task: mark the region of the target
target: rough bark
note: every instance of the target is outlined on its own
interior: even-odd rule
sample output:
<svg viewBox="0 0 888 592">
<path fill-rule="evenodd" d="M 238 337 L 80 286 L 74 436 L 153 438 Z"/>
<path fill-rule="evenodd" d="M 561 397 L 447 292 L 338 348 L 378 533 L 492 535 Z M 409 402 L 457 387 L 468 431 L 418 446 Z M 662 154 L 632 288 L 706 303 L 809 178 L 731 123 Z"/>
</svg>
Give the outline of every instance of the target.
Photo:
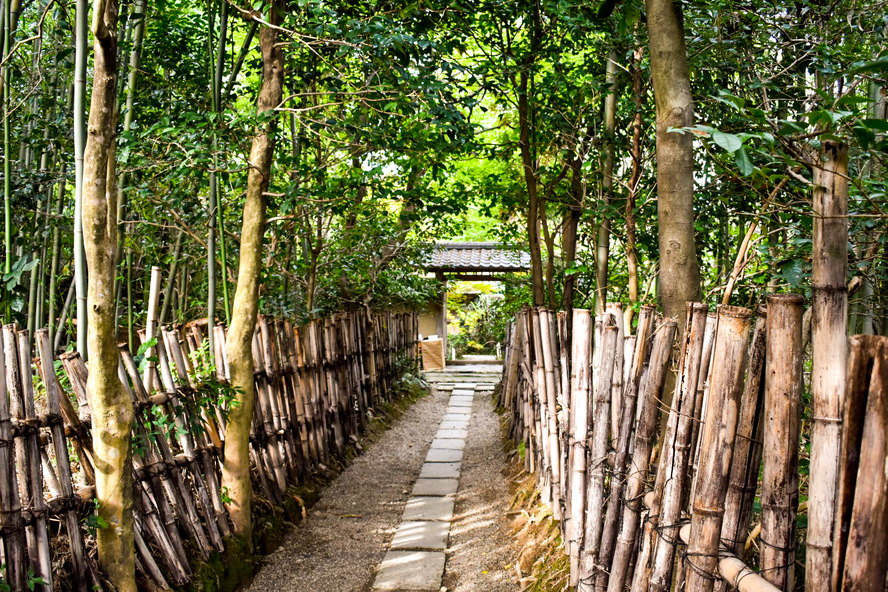
<svg viewBox="0 0 888 592">
<path fill-rule="evenodd" d="M 96 0 L 93 7 L 94 71 L 87 140 L 84 155 L 82 223 L 88 276 L 87 288 L 88 328 L 87 348 L 90 362 L 87 390 L 92 411 L 98 514 L 109 526 L 96 530 L 100 565 L 113 585 L 121 592 L 136 591 L 132 506 L 133 500 L 131 437 L 133 414 L 132 402 L 119 380 L 114 291 L 117 238 L 117 200 L 114 153 L 118 115 L 116 108 L 117 80 L 117 31 L 118 9 L 116 0 Z"/>
<path fill-rule="evenodd" d="M 693 191 L 693 140 L 691 135 L 670 131 L 671 128 L 681 128 L 693 125 L 694 114 L 688 69 L 682 16 L 679 6 L 672 0 L 646 0 L 647 17 L 651 55 L 651 67 L 657 115 L 656 143 L 658 203 L 658 229 L 660 260 L 659 297 L 663 312 L 667 317 L 682 319 L 686 302 L 701 299 L 701 289 L 694 234 Z"/>
<path fill-rule="evenodd" d="M 252 529 L 250 516 L 252 492 L 250 473 L 249 435 L 255 400 L 253 376 L 252 341 L 258 313 L 258 301 L 263 237 L 265 228 L 266 193 L 270 179 L 277 118 L 271 116 L 256 132 L 253 138 L 249 161 L 250 165 L 242 225 L 240 257 L 232 320 L 226 343 L 231 385 L 239 390 L 238 404 L 230 413 L 225 444 L 225 457 L 222 473 L 222 486 L 227 488 L 230 500 L 228 507 L 234 532 L 250 545 Z M 283 6 L 279 0 L 272 3 L 267 16 L 267 24 L 260 27 L 260 45 L 263 62 L 263 79 L 257 103 L 258 112 L 265 113 L 275 109 L 281 103 L 284 68 L 282 47 L 278 44 L 278 26 L 281 22 Z"/>
</svg>

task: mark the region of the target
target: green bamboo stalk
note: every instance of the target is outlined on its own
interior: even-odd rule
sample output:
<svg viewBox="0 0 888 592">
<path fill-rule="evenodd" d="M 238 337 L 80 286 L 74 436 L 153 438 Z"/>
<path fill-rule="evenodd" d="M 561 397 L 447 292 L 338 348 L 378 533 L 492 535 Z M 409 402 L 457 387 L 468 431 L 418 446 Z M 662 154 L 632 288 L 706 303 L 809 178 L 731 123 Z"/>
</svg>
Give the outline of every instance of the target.
<svg viewBox="0 0 888 592">
<path fill-rule="evenodd" d="M 87 274 L 82 225 L 84 154 L 86 142 L 86 75 L 89 33 L 89 0 L 76 0 L 75 33 L 74 115 L 75 186 L 74 237 L 74 258 L 77 326 L 76 331 L 77 350 L 84 359 L 88 357 L 87 344 Z"/>
<path fill-rule="evenodd" d="M 166 288 L 164 292 L 164 298 L 158 321 L 158 325 L 162 327 L 166 323 L 166 318 L 171 306 L 171 302 L 178 270 L 178 264 L 181 257 L 183 246 L 183 238 L 184 232 L 179 229 L 174 249 L 174 254 L 167 280 Z"/>
<path fill-rule="evenodd" d="M 66 163 L 61 163 L 61 173 L 57 188 L 56 212 L 57 222 L 53 228 L 52 257 L 49 272 L 48 317 L 48 329 L 53 335 L 56 330 L 56 305 L 57 277 L 61 248 L 61 230 L 59 226 L 58 220 L 61 216 L 63 211 L 66 180 Z"/>
<path fill-rule="evenodd" d="M 3 66 L 0 70 L 0 77 L 4 81 L 2 98 L 3 124 L 3 137 L 4 155 L 3 159 L 4 175 L 4 248 L 5 252 L 4 273 L 9 274 L 12 268 L 12 237 L 11 214 L 11 167 L 9 103 L 10 99 L 9 90 L 9 70 L 7 64 L 7 58 L 10 50 L 11 36 L 10 26 L 11 16 L 11 2 L 4 2 L 2 52 Z M 7 323 L 12 322 L 12 313 L 8 297 L 6 298 L 5 317 Z"/>
</svg>

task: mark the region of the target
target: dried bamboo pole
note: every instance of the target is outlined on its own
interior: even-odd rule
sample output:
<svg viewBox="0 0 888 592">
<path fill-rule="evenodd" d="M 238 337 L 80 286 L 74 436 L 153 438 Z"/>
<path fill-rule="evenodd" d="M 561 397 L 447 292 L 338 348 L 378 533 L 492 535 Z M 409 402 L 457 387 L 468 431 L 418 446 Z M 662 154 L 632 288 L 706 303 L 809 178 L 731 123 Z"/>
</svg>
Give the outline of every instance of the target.
<svg viewBox="0 0 888 592">
<path fill-rule="evenodd" d="M 23 520 L 20 503 L 18 478 L 15 469 L 15 460 L 11 453 L 15 448 L 7 391 L 15 397 L 14 392 L 20 388 L 20 381 L 18 375 L 18 364 L 14 339 L 7 338 L 7 326 L 14 336 L 15 325 L 8 325 L 3 328 L 3 337 L 0 341 L 0 356 L 3 360 L 5 369 L 3 391 L 0 395 L 0 511 L 4 517 L 3 555 L 6 568 L 4 581 L 15 590 L 25 590 L 28 569 L 24 536 Z"/>
<path fill-rule="evenodd" d="M 146 336 L 143 342 L 147 342 L 154 339 L 158 339 L 158 313 L 161 284 L 161 269 L 156 266 L 152 266 L 150 275 L 148 307 L 145 332 Z M 156 376 L 155 363 L 156 352 L 154 346 L 147 348 L 146 355 L 147 364 L 144 371 L 143 382 L 148 393 L 151 393 L 157 385 L 155 378 Z"/>
<path fill-rule="evenodd" d="M 717 331 L 717 313 L 711 311 L 707 317 L 703 346 L 703 353 L 701 358 L 700 373 L 697 384 L 697 393 L 695 404 L 694 417 L 699 418 L 704 417 L 710 381 L 710 369 L 715 338 Z M 692 484 L 689 495 L 686 499 L 692 499 L 696 484 L 696 476 L 699 464 L 700 448 L 699 444 L 700 436 L 700 423 L 695 421 L 693 425 L 691 441 L 693 447 L 691 476 Z"/>
<path fill-rule="evenodd" d="M 611 388 L 616 360 L 618 329 L 612 315 L 604 315 L 599 373 L 595 380 L 595 401 L 591 448 L 587 462 L 588 479 L 587 484 L 587 506 L 584 527 L 584 541 L 580 554 L 578 592 L 588 592 L 592 590 L 597 572 L 600 568 L 597 559 L 601 537 L 605 496 L 605 475 L 610 427 L 610 406 Z"/>
<path fill-rule="evenodd" d="M 52 590 L 53 577 L 44 496 L 44 486 L 38 437 L 38 420 L 34 403 L 35 397 L 31 367 L 32 356 L 28 331 L 20 331 L 7 337 L 6 332 L 12 329 L 11 324 L 3 327 L 5 344 L 14 346 L 17 341 L 20 389 L 9 388 L 10 395 L 11 414 L 18 424 L 20 436 L 16 448 L 19 471 L 23 473 L 22 486 L 22 510 L 24 514 L 32 516 L 32 522 L 26 526 L 26 536 L 30 563 L 36 576 L 42 579 L 44 583 L 36 584 L 34 589 L 42 592 Z"/>
<path fill-rule="evenodd" d="M 764 462 L 761 499 L 762 517 L 760 568 L 765 578 L 780 589 L 793 590 L 794 574 L 796 533 L 795 529 L 798 500 L 798 457 L 801 415 L 801 394 L 803 389 L 802 366 L 803 359 L 802 334 L 803 296 L 788 294 L 768 296 L 767 332 L 764 411 L 768 427 L 764 432 Z"/>
<path fill-rule="evenodd" d="M 533 355 L 533 373 L 536 440 L 538 444 L 537 448 L 540 452 L 541 468 L 538 474 L 538 483 L 541 494 L 541 502 L 546 505 L 553 506 L 553 475 L 551 441 L 549 430 L 549 414 L 546 377 L 545 372 L 542 333 L 540 323 L 540 307 L 535 307 L 530 314 Z"/>
<path fill-rule="evenodd" d="M 201 523 L 191 491 L 187 484 L 180 465 L 174 457 L 166 435 L 158 430 L 149 430 L 144 425 L 144 420 L 139 413 L 138 424 L 149 437 L 149 442 L 159 455 L 159 459 L 152 459 L 156 464 L 166 500 L 170 505 L 184 531 L 195 541 L 198 551 L 202 556 L 209 557 L 210 543 Z M 165 393 L 156 393 L 149 398 L 128 347 L 124 344 L 119 349 L 124 368 L 132 384 L 135 401 L 143 403 L 151 401 L 153 413 L 161 413 L 165 421 L 169 421 L 171 411 L 166 407 L 170 397 Z M 172 538 L 174 531 L 170 529 Z"/>
<path fill-rule="evenodd" d="M 610 490 L 597 562 L 602 566 L 611 566 L 619 525 L 619 519 L 621 514 L 623 489 L 625 485 L 630 443 L 636 412 L 636 408 L 640 383 L 646 360 L 646 351 L 653 333 L 655 311 L 653 306 L 643 306 L 640 311 L 636 336 L 632 338 L 636 346 L 636 351 L 630 355 L 630 367 L 620 407 L 620 425 L 617 432 L 619 436 L 615 444 L 615 456 Z M 609 571 L 601 569 L 596 578 L 595 589 L 602 591 L 607 589 Z M 617 352 L 617 357 L 625 357 L 623 352 Z"/>
<path fill-rule="evenodd" d="M 742 557 L 757 487 L 762 455 L 762 442 L 764 419 L 763 409 L 764 389 L 764 369 L 766 350 L 767 320 L 767 308 L 761 305 L 757 311 L 753 335 L 749 347 L 746 378 L 741 403 L 724 514 L 721 537 L 723 542 L 732 553 Z M 717 582 L 715 588 L 717 592 L 725 592 L 726 582 Z"/>
<path fill-rule="evenodd" d="M 688 465 L 690 461 L 692 429 L 698 418 L 694 416 L 702 366 L 704 362 L 704 346 L 708 307 L 699 303 L 687 303 L 686 340 L 678 379 L 672 401 L 666 435 L 663 441 L 663 458 L 658 468 L 657 482 L 663 484 L 662 493 L 658 500 L 659 506 L 657 527 L 659 535 L 653 550 L 649 589 L 653 592 L 666 592 L 671 585 L 676 548 L 679 542 L 677 537 L 684 493 L 690 484 L 688 478 Z"/>
<path fill-rule="evenodd" d="M 806 592 L 827 592 L 831 583 L 834 515 L 841 437 L 843 404 L 846 385 L 848 296 L 846 287 L 848 258 L 848 149 L 843 143 L 824 141 L 821 162 L 813 168 L 812 323 L 812 343 L 813 355 L 811 379 L 812 409 L 812 440 L 810 462 L 809 495 L 806 561 Z"/>
<path fill-rule="evenodd" d="M 861 335 L 851 337 L 844 419 L 845 429 L 842 440 L 838 502 L 836 512 L 835 543 L 832 590 L 844 590 L 866 592 L 883 592 L 888 571 L 888 527 L 888 477 L 884 472 L 885 460 L 888 456 L 888 338 Z"/>
<path fill-rule="evenodd" d="M 630 465 L 628 469 L 622 521 L 619 535 L 616 540 L 614 556 L 611 565 L 607 592 L 623 592 L 631 560 L 636 548 L 637 533 L 641 512 L 641 499 L 649 471 L 650 458 L 656 436 L 658 405 L 665 382 L 670 357 L 678 326 L 674 321 L 668 320 L 659 325 L 654 334 L 653 342 L 650 346 L 650 357 L 647 373 L 642 377 L 639 392 L 639 402 L 640 414 L 635 436 L 635 444 Z"/>
<path fill-rule="evenodd" d="M 540 331 L 540 341 L 545 383 L 546 423 L 550 468 L 550 480 L 552 492 L 551 505 L 554 520 L 560 521 L 562 516 L 561 495 L 562 490 L 560 441 L 558 436 L 557 407 L 556 356 L 551 323 L 551 312 L 541 307 L 538 311 Z"/>
<path fill-rule="evenodd" d="M 608 302 L 605 308 L 605 313 L 612 315 L 618 329 L 617 348 L 615 355 L 615 367 L 613 373 L 610 408 L 611 412 L 611 418 L 610 439 L 612 443 L 618 441 L 621 418 L 621 407 L 623 399 L 624 343 L 626 332 L 624 328 L 624 317 L 622 304 L 618 302 Z"/>
<path fill-rule="evenodd" d="M 588 437 L 588 426 L 591 379 L 591 316 L 589 311 L 574 308 L 572 314 L 572 329 L 570 391 L 570 415 L 571 433 L 569 450 L 570 462 L 570 478 L 569 509 L 567 516 L 566 538 L 570 563 L 570 586 L 576 586 L 578 582 L 580 549 L 583 543 L 583 521 L 585 513 L 586 469 L 586 444 Z"/>
<path fill-rule="evenodd" d="M 714 355 L 718 363 L 714 365 L 701 443 L 702 453 L 698 483 L 693 503 L 690 541 L 687 550 L 686 589 L 704 592 L 711 592 L 718 562 L 719 540 L 722 525 L 723 507 L 729 474 L 746 360 L 751 313 L 749 309 L 721 305 L 719 309 L 718 329 Z"/>
</svg>

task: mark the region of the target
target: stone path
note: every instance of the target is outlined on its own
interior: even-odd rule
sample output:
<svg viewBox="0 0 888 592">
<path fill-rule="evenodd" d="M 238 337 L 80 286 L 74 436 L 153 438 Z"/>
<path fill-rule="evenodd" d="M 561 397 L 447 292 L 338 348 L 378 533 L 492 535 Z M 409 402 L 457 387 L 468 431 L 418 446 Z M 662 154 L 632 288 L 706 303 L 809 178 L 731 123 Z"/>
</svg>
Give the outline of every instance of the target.
<svg viewBox="0 0 888 592">
<path fill-rule="evenodd" d="M 455 495 L 458 489 L 463 459 L 476 389 L 476 383 L 459 383 L 454 385 L 446 412 L 440 423 L 403 514 L 400 525 L 383 560 L 373 586 L 373 590 L 403 592 L 408 591 L 437 592 L 441 589 L 445 571 L 446 555 L 451 526 L 454 516 Z"/>
</svg>

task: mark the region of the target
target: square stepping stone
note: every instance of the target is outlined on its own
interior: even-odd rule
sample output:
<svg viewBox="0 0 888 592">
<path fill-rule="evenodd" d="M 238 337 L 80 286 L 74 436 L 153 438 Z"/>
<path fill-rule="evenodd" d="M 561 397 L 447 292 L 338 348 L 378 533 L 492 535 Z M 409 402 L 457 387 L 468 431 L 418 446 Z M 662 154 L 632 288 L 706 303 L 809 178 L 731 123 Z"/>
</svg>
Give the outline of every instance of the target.
<svg viewBox="0 0 888 592">
<path fill-rule="evenodd" d="M 449 400 L 451 403 L 456 402 L 465 402 L 472 403 L 474 400 L 474 398 L 470 396 L 460 395 L 452 395 Z"/>
<path fill-rule="evenodd" d="M 453 388 L 452 391 L 452 396 L 465 396 L 474 397 L 474 390 L 469 390 Z"/>
<path fill-rule="evenodd" d="M 467 438 L 468 434 L 468 429 L 460 429 L 456 430 L 452 429 L 439 429 L 435 437 L 437 439 L 461 439 Z"/>
<path fill-rule="evenodd" d="M 461 450 L 465 449 L 466 439 L 436 439 L 432 441 L 431 449 L 442 449 Z"/>
<path fill-rule="evenodd" d="M 431 463 L 427 462 L 423 464 L 419 477 L 422 478 L 439 478 L 458 479 L 461 471 L 461 462 L 442 463 L 434 462 Z"/>
<path fill-rule="evenodd" d="M 442 421 L 440 425 L 439 424 L 439 429 L 444 430 L 464 430 L 468 429 L 469 421 L 467 418 L 460 420 L 452 420 Z"/>
<path fill-rule="evenodd" d="M 470 412 L 464 408 L 454 408 L 459 410 L 456 412 L 449 412 L 442 417 L 442 422 L 459 422 L 468 424 L 471 417 Z"/>
<path fill-rule="evenodd" d="M 418 479 L 415 484 L 412 492 L 412 496 L 447 496 L 457 494 L 459 479 Z"/>
<path fill-rule="evenodd" d="M 454 388 L 456 388 L 468 390 L 473 390 L 477 387 L 477 383 L 473 383 L 465 382 L 467 383 L 460 382 L 455 384 Z"/>
<path fill-rule="evenodd" d="M 429 451 L 426 458 L 426 462 L 458 462 L 462 461 L 464 450 L 456 450 L 432 448 Z"/>
<path fill-rule="evenodd" d="M 447 408 L 446 412 L 445 417 L 452 415 L 461 415 L 459 416 L 467 417 L 471 415 L 472 411 L 471 407 L 463 406 L 452 406 Z"/>
<path fill-rule="evenodd" d="M 408 500 L 402 518 L 402 522 L 419 521 L 442 521 L 449 522 L 453 516 L 455 498 L 449 497 L 413 497 Z"/>
<path fill-rule="evenodd" d="M 403 590 L 412 590 L 424 592 L 440 592 L 445 563 L 445 555 L 443 551 L 434 552 L 389 550 L 386 554 L 373 585 L 374 590 L 394 591 Z"/>
<path fill-rule="evenodd" d="M 469 409 L 471 409 L 472 405 L 472 400 L 466 401 L 460 401 L 452 399 L 449 403 L 450 407 L 459 407 Z"/>
<path fill-rule="evenodd" d="M 450 523 L 446 521 L 403 521 L 398 527 L 391 545 L 391 549 L 412 550 L 445 550 L 448 542 Z M 452 498 L 420 498 L 424 499 L 454 499 Z"/>
</svg>

